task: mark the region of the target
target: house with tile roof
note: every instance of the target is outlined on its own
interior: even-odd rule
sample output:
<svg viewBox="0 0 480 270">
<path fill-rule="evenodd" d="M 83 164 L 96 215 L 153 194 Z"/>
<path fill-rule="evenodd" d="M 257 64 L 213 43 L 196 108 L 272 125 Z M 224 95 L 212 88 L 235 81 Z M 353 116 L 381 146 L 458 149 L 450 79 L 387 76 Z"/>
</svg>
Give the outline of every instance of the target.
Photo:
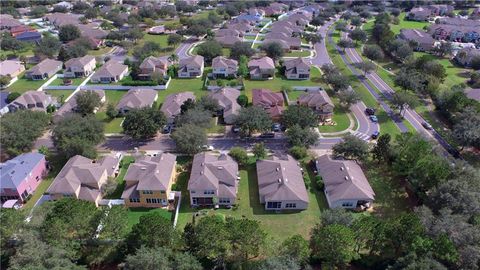
<svg viewBox="0 0 480 270">
<path fill-rule="evenodd" d="M 215 78 L 227 78 L 236 77 L 238 70 L 238 61 L 221 56 L 218 56 L 212 59 L 212 73 Z"/>
<path fill-rule="evenodd" d="M 302 57 L 297 58 L 284 60 L 283 67 L 284 65 L 285 71 L 285 76 L 287 79 L 298 80 L 306 80 L 310 79 L 310 63 Z"/>
<path fill-rule="evenodd" d="M 54 75 L 59 71 L 61 70 L 63 66 L 63 62 L 47 58 L 42 61 L 30 69 L 25 73 L 25 77 L 30 79 L 33 80 L 44 80 Z"/>
<path fill-rule="evenodd" d="M 18 110 L 29 109 L 27 110 L 41 111 L 46 112 L 47 107 L 50 105 L 55 105 L 57 102 L 56 98 L 49 95 L 43 91 L 27 91 L 20 96 L 8 105 L 9 112 L 14 112 Z"/>
<path fill-rule="evenodd" d="M 111 59 L 99 68 L 94 74 L 91 78 L 92 83 L 106 83 L 117 82 L 123 79 L 128 73 L 128 66 L 120 63 L 112 59 Z"/>
<path fill-rule="evenodd" d="M 254 106 L 259 106 L 263 108 L 269 115 L 274 121 L 280 120 L 282 114 L 284 110 L 284 98 L 282 93 L 278 92 L 274 92 L 268 89 L 252 89 L 252 102 Z"/>
<path fill-rule="evenodd" d="M 135 163 L 130 164 L 124 178 L 125 182 L 125 188 L 121 198 L 124 199 L 126 207 L 143 207 L 154 208 L 163 207 L 168 205 L 168 198 L 171 191 L 171 187 L 175 180 L 176 166 L 176 156 L 168 153 L 161 153 L 155 156 L 142 156 L 136 159 Z"/>
<path fill-rule="evenodd" d="M 202 56 L 197 55 L 186 58 L 179 60 L 178 77 L 181 78 L 197 78 L 202 76 L 204 68 L 204 60 L 203 56 Z"/>
<path fill-rule="evenodd" d="M 97 206 L 102 198 L 104 189 L 103 186 L 107 183 L 108 177 L 115 177 L 118 172 L 118 167 L 120 162 L 121 156 L 108 155 L 103 157 L 96 161 L 79 155 L 76 155 L 68 160 L 60 172 L 55 178 L 50 186 L 45 193 L 49 194 L 52 200 L 57 200 L 63 198 L 73 198 L 93 202 Z"/>
<path fill-rule="evenodd" d="M 375 194 L 361 168 L 355 161 L 349 160 L 334 160 L 328 155 L 323 155 L 316 159 L 316 168 L 319 176 L 321 176 L 324 184 L 324 191 L 328 204 L 330 208 L 348 208 L 352 209 L 361 207 L 365 208 L 369 208 L 372 204 L 375 198 Z"/>
<path fill-rule="evenodd" d="M 131 88 L 122 98 L 118 103 L 116 107 L 120 114 L 125 114 L 129 111 L 133 109 L 138 109 L 146 107 L 151 107 L 158 98 L 158 91 L 151 89 L 147 89 Z"/>
<path fill-rule="evenodd" d="M 324 121 L 331 120 L 333 116 L 334 107 L 335 107 L 332 101 L 324 89 L 320 91 L 310 92 L 306 94 L 300 96 L 297 101 L 297 105 L 306 106 L 312 109 L 318 116 L 320 121 Z"/>
<path fill-rule="evenodd" d="M 218 104 L 222 108 L 220 113 L 223 117 L 224 122 L 227 124 L 234 124 L 236 118 L 241 108 L 237 101 L 240 94 L 240 91 L 234 88 L 226 87 L 215 91 L 212 91 L 209 95 L 212 99 L 217 100 Z"/>
<path fill-rule="evenodd" d="M 168 57 L 160 57 L 148 56 L 150 57 L 145 58 L 139 67 L 140 69 L 140 73 L 138 76 L 142 79 L 146 80 L 150 80 L 152 75 L 152 74 L 156 73 L 164 77 L 167 75 L 168 68 L 169 62 L 167 58 Z"/>
<path fill-rule="evenodd" d="M 95 70 L 96 66 L 96 62 L 95 57 L 90 55 L 86 55 L 86 56 L 75 58 L 70 59 L 65 62 L 65 66 L 64 75 L 65 78 L 71 78 L 84 77 L 88 76 Z"/>
<path fill-rule="evenodd" d="M 162 111 L 167 118 L 168 123 L 173 123 L 175 119 L 175 117 L 181 114 L 181 106 L 188 100 L 196 101 L 195 100 L 195 96 L 193 92 L 179 92 L 181 93 L 176 93 L 168 95 L 163 102 L 160 110 Z"/>
<path fill-rule="evenodd" d="M 18 200 L 24 202 L 34 193 L 36 189 L 48 172 L 45 156 L 39 153 L 24 153 L 12 159 L 0 164 L 0 179 L 1 183 L 0 187 L 0 198 L 2 203 L 8 200 Z"/>
<path fill-rule="evenodd" d="M 268 79 L 273 78 L 273 77 L 275 73 L 275 64 L 272 58 L 266 56 L 264 57 L 250 60 L 248 63 L 248 67 L 251 80 L 252 79 Z"/>
<path fill-rule="evenodd" d="M 258 160 L 256 164 L 260 203 L 265 205 L 265 210 L 303 210 L 308 208 L 309 199 L 303 178 L 302 170 L 299 165 L 298 161 L 289 155 L 274 155 L 267 159 Z"/>
<path fill-rule="evenodd" d="M 203 206 L 216 206 L 214 205 L 230 206 L 236 203 L 238 188 L 239 177 L 238 172 L 238 164 L 229 156 L 225 154 L 222 154 L 218 156 L 211 153 L 202 152 L 195 155 L 192 163 L 192 167 L 189 181 L 188 182 L 188 190 L 190 194 L 190 202 L 192 207 Z"/>
</svg>

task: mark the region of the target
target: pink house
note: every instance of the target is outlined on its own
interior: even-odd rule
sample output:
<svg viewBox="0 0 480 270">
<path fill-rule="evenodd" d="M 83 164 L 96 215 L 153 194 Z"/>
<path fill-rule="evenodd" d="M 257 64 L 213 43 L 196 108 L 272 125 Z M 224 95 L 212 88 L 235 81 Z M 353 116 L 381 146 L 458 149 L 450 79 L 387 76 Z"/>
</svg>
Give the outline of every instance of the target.
<svg viewBox="0 0 480 270">
<path fill-rule="evenodd" d="M 43 178 L 47 173 L 47 168 L 45 156 L 38 153 L 27 153 L 18 156 L 4 163 L 0 163 L 0 175 L 1 179 L 0 186 L 0 198 L 2 203 L 8 200 L 16 199 L 25 202 L 30 195 L 34 193 L 37 187 Z"/>
</svg>

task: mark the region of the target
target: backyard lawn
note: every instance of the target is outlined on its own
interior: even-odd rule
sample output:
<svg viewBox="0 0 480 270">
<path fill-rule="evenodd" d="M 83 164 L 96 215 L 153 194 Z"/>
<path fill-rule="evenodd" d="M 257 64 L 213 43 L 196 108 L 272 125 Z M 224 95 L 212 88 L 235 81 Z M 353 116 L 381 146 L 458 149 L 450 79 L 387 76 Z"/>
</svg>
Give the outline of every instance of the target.
<svg viewBox="0 0 480 270">
<path fill-rule="evenodd" d="M 284 57 L 307 57 L 311 54 L 309 50 L 296 50 L 285 54 Z"/>
<path fill-rule="evenodd" d="M 89 50 L 88 55 L 97 56 L 102 56 L 110 52 L 113 49 L 110 47 L 104 47 L 94 50 Z"/>
<path fill-rule="evenodd" d="M 26 78 L 21 74 L 16 82 L 15 82 L 10 86 L 7 89 L 8 91 L 13 92 L 23 93 L 29 91 L 29 90 L 33 90 L 35 91 L 47 81 L 45 80 L 30 80 Z"/>
<path fill-rule="evenodd" d="M 107 104 L 112 103 L 110 104 L 116 105 L 120 100 L 128 91 L 114 90 L 106 90 L 105 92 L 106 98 L 106 102 L 102 108 L 96 113 L 96 118 L 104 122 L 105 126 L 105 133 L 121 133 L 123 130 L 121 126 L 122 120 L 123 122 L 123 117 L 115 118 L 111 120 L 106 114 Z"/>
<path fill-rule="evenodd" d="M 202 89 L 204 81 L 202 78 L 185 79 L 177 78 L 172 78 L 168 87 L 167 90 L 162 90 L 158 91 L 158 99 L 157 103 L 161 103 L 164 101 L 165 97 L 171 94 L 176 93 L 187 91 L 193 92 L 197 98 L 202 96 L 208 94 L 208 91 Z"/>
<path fill-rule="evenodd" d="M 86 78 L 84 77 L 81 77 L 77 78 L 69 78 L 72 82 L 71 86 L 77 86 L 81 84 Z M 49 85 L 50 86 L 64 86 L 63 82 L 63 78 L 56 78 L 56 79 L 52 81 Z"/>
<path fill-rule="evenodd" d="M 176 47 L 177 46 L 172 46 L 168 45 L 168 35 L 157 35 L 145 34 L 143 38 L 139 41 L 135 47 L 138 46 L 142 46 L 144 42 L 149 41 L 151 41 L 157 43 L 163 49 L 160 53 L 160 55 L 169 55 L 173 53 Z M 128 51 L 128 55 L 132 55 L 133 51 L 133 48 Z"/>
<path fill-rule="evenodd" d="M 338 132 L 346 130 L 350 125 L 350 120 L 348 117 L 348 112 L 345 112 L 345 110 L 341 108 L 335 100 L 336 100 L 336 98 L 332 98 L 335 104 L 335 106 L 332 120 L 337 124 L 335 125 L 327 125 L 323 126 L 321 125 L 319 126 L 319 130 L 321 133 L 325 133 Z"/>
<path fill-rule="evenodd" d="M 445 68 L 447 76 L 443 84 L 448 90 L 453 86 L 458 84 L 465 83 L 468 77 L 468 70 L 454 65 L 449 59 L 440 58 L 434 55 L 423 52 L 415 52 L 414 54 L 417 58 L 421 57 L 425 57 L 427 59 L 431 59 L 436 60 Z"/>
<path fill-rule="evenodd" d="M 141 216 L 146 215 L 144 214 L 155 212 L 159 213 L 165 218 L 170 221 L 172 218 L 173 213 L 161 208 L 129 208 L 128 210 L 127 217 L 128 227 L 131 228 L 136 224 L 139 222 Z"/>
<path fill-rule="evenodd" d="M 67 98 L 72 94 L 74 90 L 47 90 L 46 93 L 55 97 L 57 97 L 58 101 L 64 103 L 66 98 Z"/>
<path fill-rule="evenodd" d="M 394 24 L 390 24 L 392 32 L 396 35 L 399 34 L 401 29 L 422 29 L 426 26 L 429 26 L 430 24 L 429 22 L 425 22 L 411 21 L 405 19 L 406 13 L 402 12 L 398 17 L 400 21 L 399 25 Z"/>
<path fill-rule="evenodd" d="M 28 210 L 32 209 L 35 204 L 45 192 L 53 181 L 55 176 L 53 175 L 49 175 L 49 176 L 43 179 L 37 187 L 34 194 L 32 195 L 28 201 L 24 205 L 21 209 Z"/>
<path fill-rule="evenodd" d="M 295 234 L 300 234 L 304 237 L 308 239 L 310 230 L 318 222 L 322 210 L 327 209 L 327 202 L 322 192 L 314 190 L 308 190 L 309 196 L 309 208 L 301 212 L 295 211 L 285 211 L 278 213 L 266 211 L 259 201 L 257 177 L 255 167 L 255 163 L 251 163 L 247 167 L 241 168 L 240 173 L 241 178 L 237 198 L 239 207 L 230 209 L 206 210 L 200 211 L 209 214 L 214 214 L 214 213 L 237 218 L 246 218 L 258 220 L 265 231 L 276 240 L 283 240 Z M 184 172 L 178 177 L 177 184 L 182 190 L 182 203 L 178 219 L 177 228 L 182 231 L 187 222 L 192 222 L 192 215 L 196 210 L 190 208 L 188 194 L 186 187 L 189 175 L 189 172 Z M 307 177 L 314 178 L 310 169 Z"/>
<path fill-rule="evenodd" d="M 212 118 L 211 121 L 211 127 L 207 129 L 207 133 L 219 133 L 223 134 L 225 131 L 225 126 L 218 123 L 219 119 L 217 118 Z"/>
<path fill-rule="evenodd" d="M 132 156 L 125 156 L 122 158 L 120 172 L 116 178 L 117 184 L 115 191 L 104 197 L 107 199 L 120 199 L 123 192 L 125 188 L 125 184 L 124 177 L 128 169 L 129 165 L 135 161 L 134 157 Z"/>
</svg>

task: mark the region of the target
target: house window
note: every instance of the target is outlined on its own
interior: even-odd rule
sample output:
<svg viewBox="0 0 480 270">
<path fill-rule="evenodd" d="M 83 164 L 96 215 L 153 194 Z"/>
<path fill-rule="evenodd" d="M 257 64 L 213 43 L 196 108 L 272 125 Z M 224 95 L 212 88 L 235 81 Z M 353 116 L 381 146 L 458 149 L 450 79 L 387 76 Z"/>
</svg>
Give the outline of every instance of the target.
<svg viewBox="0 0 480 270">
<path fill-rule="evenodd" d="M 285 208 L 296 208 L 296 203 L 286 203 Z"/>
<path fill-rule="evenodd" d="M 353 203 L 349 202 L 344 202 L 343 204 L 342 202 L 342 207 L 352 207 L 353 205 Z"/>
<path fill-rule="evenodd" d="M 197 205 L 198 203 L 198 202 L 197 198 L 192 198 L 192 203 L 193 205 Z"/>
<path fill-rule="evenodd" d="M 72 194 L 67 193 L 63 194 L 63 197 L 69 198 L 73 197 L 73 194 Z"/>
<path fill-rule="evenodd" d="M 147 198 L 146 201 L 148 203 L 157 204 L 162 203 L 162 200 L 158 198 Z"/>
<path fill-rule="evenodd" d="M 205 190 L 204 193 L 204 195 L 211 195 L 215 194 L 215 191 L 213 190 Z"/>
<path fill-rule="evenodd" d="M 165 194 L 165 191 L 163 190 L 160 191 L 161 194 Z"/>
<path fill-rule="evenodd" d="M 267 202 L 267 208 L 270 209 L 277 209 L 281 208 L 281 204 L 283 203 L 279 202 Z"/>
<path fill-rule="evenodd" d="M 219 203 L 222 204 L 230 204 L 230 198 L 219 198 Z"/>
<path fill-rule="evenodd" d="M 138 198 L 130 198 L 130 202 L 133 203 L 139 203 L 140 201 L 140 199 Z"/>
<path fill-rule="evenodd" d="M 192 194 L 195 194 L 197 192 L 193 190 L 189 192 Z"/>
<path fill-rule="evenodd" d="M 40 179 L 39 175 L 38 177 L 37 175 L 35 179 L 37 180 L 35 181 L 37 181 L 41 180 Z"/>
<path fill-rule="evenodd" d="M 151 190 L 143 190 L 142 193 L 145 194 L 153 194 L 153 191 Z"/>
</svg>

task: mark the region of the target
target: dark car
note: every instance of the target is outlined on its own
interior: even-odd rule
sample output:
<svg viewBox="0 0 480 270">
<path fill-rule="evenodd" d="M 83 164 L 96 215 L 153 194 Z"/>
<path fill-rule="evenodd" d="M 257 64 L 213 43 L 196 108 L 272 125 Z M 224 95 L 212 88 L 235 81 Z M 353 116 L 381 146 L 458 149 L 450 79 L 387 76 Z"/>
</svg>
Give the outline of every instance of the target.
<svg viewBox="0 0 480 270">
<path fill-rule="evenodd" d="M 365 111 L 366 114 L 369 115 L 374 115 L 375 113 L 375 109 L 373 108 L 366 108 Z"/>
<path fill-rule="evenodd" d="M 278 123 L 274 123 L 272 126 L 272 131 L 275 132 L 280 132 L 281 130 L 281 125 Z"/>
<path fill-rule="evenodd" d="M 433 128 L 429 123 L 425 122 L 423 122 L 422 125 L 425 129 L 430 130 L 434 129 Z"/>
<path fill-rule="evenodd" d="M 379 131 L 374 131 L 371 136 L 372 139 L 377 139 L 379 137 L 380 133 Z"/>
<path fill-rule="evenodd" d="M 274 138 L 275 136 L 275 134 L 273 133 L 264 133 L 259 136 L 261 138 Z"/>
<path fill-rule="evenodd" d="M 172 126 L 170 125 L 165 125 L 163 128 L 163 129 L 162 133 L 165 134 L 169 134 L 172 130 Z"/>
</svg>

